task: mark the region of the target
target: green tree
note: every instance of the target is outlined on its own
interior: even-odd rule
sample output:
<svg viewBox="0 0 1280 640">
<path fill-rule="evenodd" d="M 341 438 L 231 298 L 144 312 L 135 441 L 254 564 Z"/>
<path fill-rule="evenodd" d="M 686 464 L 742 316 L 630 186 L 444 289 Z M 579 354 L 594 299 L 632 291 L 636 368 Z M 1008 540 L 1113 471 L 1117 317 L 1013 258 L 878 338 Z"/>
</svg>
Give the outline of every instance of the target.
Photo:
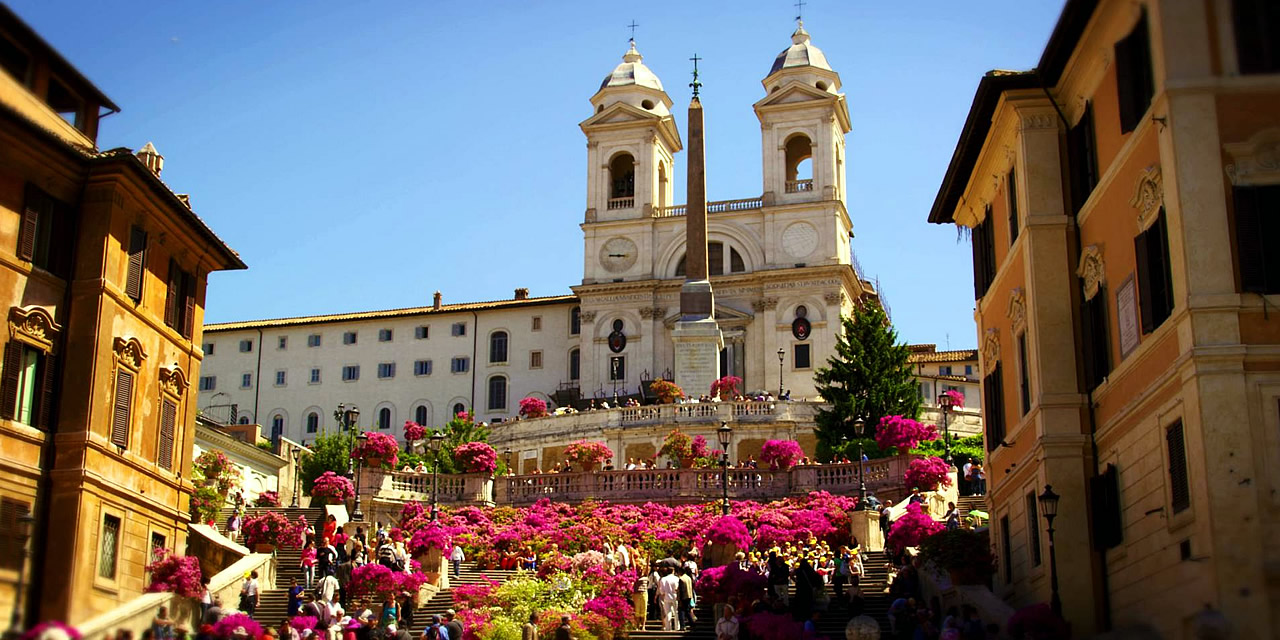
<svg viewBox="0 0 1280 640">
<path fill-rule="evenodd" d="M 303 458 L 301 465 L 301 475 L 303 483 L 303 492 L 308 495 L 315 479 L 328 470 L 344 476 L 347 472 L 351 449 L 351 437 L 345 433 L 323 433 L 317 436 L 311 447 L 311 453 Z"/>
<path fill-rule="evenodd" d="M 829 366 L 821 368 L 815 374 L 816 389 L 831 408 L 819 411 L 816 417 L 819 459 L 827 460 L 841 447 L 841 437 L 857 438 L 854 421 L 862 417 L 866 422 L 868 436 L 873 435 L 875 427 L 883 416 L 896 415 L 916 418 L 920 410 L 919 391 L 908 362 L 909 350 L 905 343 L 899 344 L 897 335 L 881 307 L 876 304 L 856 305 L 852 316 L 842 318 L 842 332 L 837 337 L 836 352 L 828 361 Z M 850 452 L 856 456 L 856 447 Z"/>
<path fill-rule="evenodd" d="M 463 473 L 462 465 L 455 460 L 453 453 L 457 447 L 470 442 L 487 442 L 491 431 L 486 424 L 475 422 L 469 418 L 456 416 L 440 429 L 444 437 L 441 445 L 440 460 L 440 473 Z M 504 466 L 499 454 L 499 467 Z"/>
</svg>

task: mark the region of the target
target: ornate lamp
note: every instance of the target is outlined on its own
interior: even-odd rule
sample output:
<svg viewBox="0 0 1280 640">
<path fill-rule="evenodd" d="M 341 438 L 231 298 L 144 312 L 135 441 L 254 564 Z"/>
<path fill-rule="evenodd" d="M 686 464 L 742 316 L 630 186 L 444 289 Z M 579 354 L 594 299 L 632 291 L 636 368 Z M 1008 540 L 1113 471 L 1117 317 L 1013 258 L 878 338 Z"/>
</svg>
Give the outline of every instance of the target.
<svg viewBox="0 0 1280 640">
<path fill-rule="evenodd" d="M 944 441 L 945 459 L 948 465 L 952 465 L 953 461 L 950 446 L 948 413 L 954 408 L 954 398 L 946 392 L 938 395 L 937 401 L 942 413 L 942 421 Z"/>
<path fill-rule="evenodd" d="M 356 467 L 355 496 L 354 509 L 351 515 L 353 521 L 363 521 L 364 515 L 361 506 L 360 481 L 363 465 Z M 357 437 L 362 447 L 367 440 L 367 434 L 361 433 Z M 358 417 L 358 410 L 353 406 L 348 415 L 354 414 Z"/>
<path fill-rule="evenodd" d="M 786 352 L 784 348 L 779 348 L 777 352 L 779 363 L 779 392 L 778 397 L 780 401 L 784 393 L 783 380 L 783 369 Z"/>
<path fill-rule="evenodd" d="M 722 470 L 722 502 L 721 507 L 722 515 L 729 515 L 730 507 L 728 496 L 728 487 L 727 472 L 729 461 L 728 449 L 732 436 L 732 428 L 727 425 L 727 421 L 722 421 L 721 427 L 717 431 L 717 437 L 722 449 L 722 458 L 721 462 Z"/>
<path fill-rule="evenodd" d="M 1042 514 L 1047 521 L 1048 527 L 1051 591 L 1051 607 L 1055 614 L 1062 617 L 1062 607 L 1059 592 L 1056 558 L 1056 552 L 1054 538 L 1055 531 L 1053 524 L 1057 514 L 1060 496 L 1052 491 L 1051 485 L 1046 484 L 1045 489 L 1038 497 L 1038 501 Z"/>
<path fill-rule="evenodd" d="M 854 422 L 855 433 L 858 437 L 858 456 L 857 461 L 858 467 L 859 489 L 859 501 L 857 507 L 858 510 L 867 510 L 866 495 L 866 488 L 864 478 L 864 468 L 865 464 L 864 460 L 863 439 L 866 434 L 866 422 L 862 417 L 858 417 Z"/>
<path fill-rule="evenodd" d="M 435 522 L 438 518 L 438 501 L 437 486 L 439 459 L 439 455 L 445 436 L 440 431 L 436 431 L 429 437 L 429 447 L 433 454 L 433 467 L 432 482 L 431 505 L 431 520 Z"/>
</svg>

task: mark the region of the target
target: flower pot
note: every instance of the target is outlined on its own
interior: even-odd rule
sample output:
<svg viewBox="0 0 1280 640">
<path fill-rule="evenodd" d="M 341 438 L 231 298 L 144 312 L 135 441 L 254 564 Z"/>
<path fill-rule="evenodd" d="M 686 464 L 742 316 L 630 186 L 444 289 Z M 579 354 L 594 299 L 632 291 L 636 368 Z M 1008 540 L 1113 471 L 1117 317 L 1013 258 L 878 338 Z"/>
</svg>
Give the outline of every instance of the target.
<svg viewBox="0 0 1280 640">
<path fill-rule="evenodd" d="M 254 545 L 254 549 L 255 553 L 274 553 L 276 549 L 276 545 L 269 543 L 258 543 Z"/>
<path fill-rule="evenodd" d="M 365 467 L 374 468 L 378 468 L 382 466 L 383 459 L 380 457 L 368 457 L 364 459 Z"/>
<path fill-rule="evenodd" d="M 680 468 L 692 468 L 696 459 L 691 456 L 689 457 L 684 457 L 680 458 Z"/>
</svg>

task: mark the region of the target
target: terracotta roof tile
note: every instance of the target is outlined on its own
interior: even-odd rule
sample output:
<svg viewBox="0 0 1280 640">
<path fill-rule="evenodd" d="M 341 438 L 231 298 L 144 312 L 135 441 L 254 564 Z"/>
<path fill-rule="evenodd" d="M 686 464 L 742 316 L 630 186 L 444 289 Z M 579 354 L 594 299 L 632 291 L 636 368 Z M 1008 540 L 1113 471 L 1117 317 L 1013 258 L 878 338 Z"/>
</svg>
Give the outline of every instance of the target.
<svg viewBox="0 0 1280 640">
<path fill-rule="evenodd" d="M 430 306 L 359 312 L 258 320 L 208 324 L 204 326 L 204 333 L 250 329 L 321 324 L 329 323 L 395 318 L 444 313 L 474 311 L 569 303 L 575 303 L 579 300 L 574 294 L 560 296 L 538 297 L 518 300 L 514 299 L 442 305 L 440 309 Z"/>
<path fill-rule="evenodd" d="M 934 352 L 914 352 L 909 355 L 908 362 L 913 364 L 976 361 L 978 358 L 978 353 L 976 349 L 969 349 L 967 350 L 957 350 Z"/>
</svg>

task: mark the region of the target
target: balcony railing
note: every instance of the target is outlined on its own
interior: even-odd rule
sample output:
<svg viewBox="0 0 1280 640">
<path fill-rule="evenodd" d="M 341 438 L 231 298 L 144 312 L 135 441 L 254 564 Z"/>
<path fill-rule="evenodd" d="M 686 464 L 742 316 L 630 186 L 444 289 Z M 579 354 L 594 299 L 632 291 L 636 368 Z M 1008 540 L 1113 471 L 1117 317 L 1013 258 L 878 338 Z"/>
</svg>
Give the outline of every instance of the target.
<svg viewBox="0 0 1280 640">
<path fill-rule="evenodd" d="M 762 197 L 708 202 L 707 207 L 708 214 L 759 209 L 764 206 Z M 687 215 L 687 205 L 682 204 L 670 207 L 658 208 L 655 217 L 675 217 Z"/>
<path fill-rule="evenodd" d="M 607 207 L 608 210 L 623 209 L 628 209 L 634 207 L 635 199 L 633 196 L 629 197 L 611 198 L 608 200 Z"/>
<path fill-rule="evenodd" d="M 438 477 L 437 499 L 440 504 L 460 506 L 485 504 L 526 505 L 543 498 L 561 502 L 577 503 L 587 500 L 600 500 L 618 503 L 715 501 L 724 494 L 723 481 L 727 474 L 728 494 L 731 499 L 768 501 L 820 491 L 855 496 L 859 491 L 858 463 L 799 466 L 789 470 L 731 468 L 726 473 L 720 468 L 625 470 L 503 476 L 495 480 L 486 474 L 442 475 Z M 367 482 L 361 482 L 362 495 L 391 502 L 430 501 L 433 476 L 428 473 L 366 471 Z M 902 490 L 904 473 L 912 455 L 866 461 L 862 466 L 867 490 L 872 493 Z"/>
<path fill-rule="evenodd" d="M 786 193 L 793 193 L 810 192 L 814 190 L 814 183 L 812 179 L 807 179 L 803 180 L 787 180 L 785 186 Z"/>
</svg>

